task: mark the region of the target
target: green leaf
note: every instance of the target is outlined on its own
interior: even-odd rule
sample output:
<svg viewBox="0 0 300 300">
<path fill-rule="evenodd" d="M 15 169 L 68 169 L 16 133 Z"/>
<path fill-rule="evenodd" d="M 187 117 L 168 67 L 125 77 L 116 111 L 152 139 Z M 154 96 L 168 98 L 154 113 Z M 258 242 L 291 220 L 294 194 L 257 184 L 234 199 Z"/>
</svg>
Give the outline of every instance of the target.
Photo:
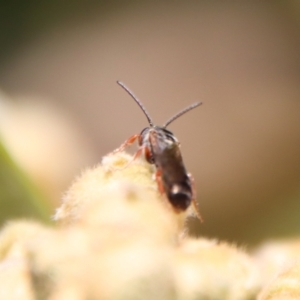
<svg viewBox="0 0 300 300">
<path fill-rule="evenodd" d="M 1 225 L 9 219 L 16 218 L 23 218 L 38 219 L 48 223 L 50 222 L 51 211 L 49 203 L 46 198 L 25 173 L 14 161 L 3 144 L 0 139 L 0 223 Z"/>
</svg>

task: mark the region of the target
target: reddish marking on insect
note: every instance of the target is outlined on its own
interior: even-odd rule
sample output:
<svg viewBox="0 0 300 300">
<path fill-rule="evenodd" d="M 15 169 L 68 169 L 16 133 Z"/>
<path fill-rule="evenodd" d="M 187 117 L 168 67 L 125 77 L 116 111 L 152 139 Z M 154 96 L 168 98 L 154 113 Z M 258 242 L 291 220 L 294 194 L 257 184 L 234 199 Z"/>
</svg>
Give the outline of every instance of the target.
<svg viewBox="0 0 300 300">
<path fill-rule="evenodd" d="M 162 182 L 161 175 L 161 171 L 158 169 L 155 174 L 155 178 L 158 184 L 158 189 L 161 194 L 165 193 L 164 192 L 164 188 Z"/>
<path fill-rule="evenodd" d="M 140 134 L 135 134 L 128 139 L 117 149 L 113 152 L 123 151 L 128 146 L 138 140 L 139 148 L 132 159 L 134 160 L 142 154 L 150 164 L 154 164 L 156 168 L 156 179 L 159 191 L 166 196 L 174 210 L 179 213 L 187 210 L 192 203 L 197 216 L 202 222 L 203 220 L 198 209 L 196 199 L 196 192 L 193 177 L 189 174 L 188 174 L 184 165 L 180 150 L 180 144 L 172 132 L 166 129 L 169 124 L 182 115 L 203 103 L 200 102 L 194 103 L 178 113 L 171 118 L 162 126 L 155 126 L 150 116 L 143 105 L 131 91 L 121 82 L 117 81 L 118 84 L 132 97 L 142 110 L 147 118 L 150 126 L 143 129 Z"/>
</svg>

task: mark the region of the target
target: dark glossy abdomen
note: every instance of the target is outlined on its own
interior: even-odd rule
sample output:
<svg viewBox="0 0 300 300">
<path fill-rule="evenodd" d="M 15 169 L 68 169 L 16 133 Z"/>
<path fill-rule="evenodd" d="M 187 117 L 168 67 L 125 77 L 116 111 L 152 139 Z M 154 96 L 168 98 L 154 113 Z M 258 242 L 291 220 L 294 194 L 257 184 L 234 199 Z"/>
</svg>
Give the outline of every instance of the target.
<svg viewBox="0 0 300 300">
<path fill-rule="evenodd" d="M 190 206 L 192 198 L 191 193 L 192 192 L 186 191 L 180 191 L 176 193 L 171 193 L 167 194 L 167 196 L 170 202 L 175 209 L 180 211 L 184 211 Z"/>
<path fill-rule="evenodd" d="M 192 189 L 191 182 L 184 165 L 182 159 L 180 152 L 178 147 L 175 146 L 171 148 L 166 148 L 162 151 L 155 158 L 155 163 L 161 174 L 162 183 L 167 197 L 170 202 L 175 210 L 181 211 L 185 211 L 190 205 L 193 197 L 192 193 Z"/>
</svg>

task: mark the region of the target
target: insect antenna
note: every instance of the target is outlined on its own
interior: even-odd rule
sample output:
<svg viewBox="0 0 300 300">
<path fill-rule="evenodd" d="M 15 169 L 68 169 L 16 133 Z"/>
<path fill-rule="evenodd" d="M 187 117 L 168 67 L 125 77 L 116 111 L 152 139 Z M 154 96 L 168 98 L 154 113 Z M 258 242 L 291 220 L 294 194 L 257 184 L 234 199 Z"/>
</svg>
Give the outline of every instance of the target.
<svg viewBox="0 0 300 300">
<path fill-rule="evenodd" d="M 172 122 L 184 114 L 193 109 L 197 107 L 202 104 L 202 102 L 199 102 L 195 103 L 189 106 L 178 113 L 168 120 L 163 126 L 163 128 L 165 128 Z"/>
<path fill-rule="evenodd" d="M 133 92 L 130 91 L 129 88 L 126 87 L 125 84 L 120 81 L 117 81 L 117 85 L 118 84 L 132 97 L 142 110 L 147 118 L 148 121 L 150 126 L 153 127 L 154 125 L 154 124 L 150 116 L 143 105 L 133 93 Z"/>
</svg>

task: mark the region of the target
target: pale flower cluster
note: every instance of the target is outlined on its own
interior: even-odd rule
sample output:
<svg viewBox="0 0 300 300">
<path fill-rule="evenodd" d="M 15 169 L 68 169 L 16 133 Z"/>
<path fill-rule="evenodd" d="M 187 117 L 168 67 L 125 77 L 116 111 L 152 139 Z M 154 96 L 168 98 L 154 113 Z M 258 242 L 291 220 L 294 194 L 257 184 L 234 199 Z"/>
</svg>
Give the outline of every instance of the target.
<svg viewBox="0 0 300 300">
<path fill-rule="evenodd" d="M 175 213 L 165 197 L 158 192 L 157 185 L 153 177 L 153 167 L 141 159 L 131 161 L 133 157 L 122 152 L 105 156 L 100 165 L 92 169 L 87 170 L 76 180 L 65 194 L 63 200 L 54 217 L 58 225 L 53 228 L 29 221 L 17 221 L 7 224 L 0 236 L 0 299 L 17 299 L 82 300 L 86 299 L 113 300 L 151 300 L 155 299 L 170 300 L 194 300 L 198 299 L 217 300 L 229 300 L 258 299 L 262 300 L 277 299 L 299 299 L 299 288 L 296 297 L 279 298 L 275 295 L 283 290 L 282 285 L 286 284 L 290 288 L 299 287 L 299 266 L 294 264 L 270 281 L 275 271 L 269 271 L 276 264 L 263 258 L 263 250 L 251 255 L 233 245 L 208 239 L 190 237 L 185 230 L 185 219 L 194 213 L 190 211 L 184 214 Z"/>
</svg>

